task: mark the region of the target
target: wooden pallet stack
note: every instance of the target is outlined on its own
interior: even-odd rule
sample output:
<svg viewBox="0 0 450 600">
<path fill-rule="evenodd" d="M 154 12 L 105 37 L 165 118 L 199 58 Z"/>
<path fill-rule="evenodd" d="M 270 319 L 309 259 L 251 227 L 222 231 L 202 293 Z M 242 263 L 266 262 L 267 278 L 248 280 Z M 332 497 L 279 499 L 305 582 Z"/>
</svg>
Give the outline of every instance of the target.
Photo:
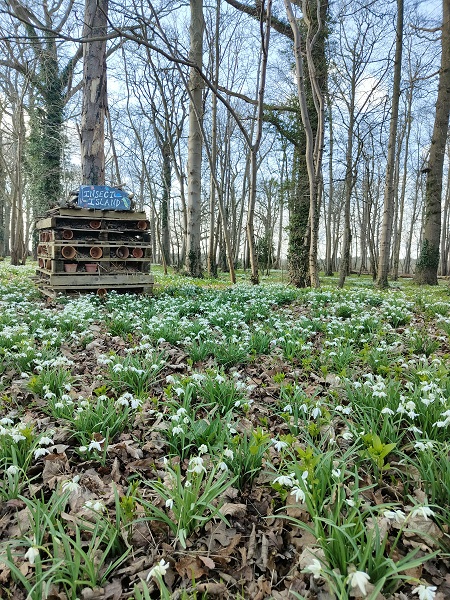
<svg viewBox="0 0 450 600">
<path fill-rule="evenodd" d="M 36 227 L 39 233 L 38 253 L 37 285 L 41 292 L 50 297 L 55 297 L 58 293 L 93 292 L 103 296 L 109 290 L 129 292 L 152 293 L 153 277 L 150 272 L 151 254 L 149 223 L 144 212 L 119 212 L 112 210 L 96 210 L 81 208 L 59 208 L 48 212 L 46 217 L 37 222 Z"/>
</svg>

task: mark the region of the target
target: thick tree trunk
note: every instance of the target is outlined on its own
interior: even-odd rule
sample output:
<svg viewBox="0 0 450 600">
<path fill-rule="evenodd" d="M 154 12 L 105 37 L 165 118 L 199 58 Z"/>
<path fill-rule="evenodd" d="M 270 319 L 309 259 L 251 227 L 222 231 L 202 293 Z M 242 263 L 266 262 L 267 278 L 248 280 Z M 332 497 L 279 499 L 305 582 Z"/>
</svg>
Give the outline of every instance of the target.
<svg viewBox="0 0 450 600">
<path fill-rule="evenodd" d="M 83 50 L 83 58 L 84 62 L 83 71 L 83 96 L 81 120 L 81 147 L 82 183 L 86 185 L 105 185 L 105 178 L 104 125 L 107 106 L 106 46 L 106 40 L 94 40 L 85 44 Z M 85 13 L 84 38 L 96 38 L 107 35 L 107 23 L 108 0 L 86 0 L 85 7 Z"/>
<path fill-rule="evenodd" d="M 450 5 L 448 0 L 443 0 L 442 51 L 438 93 L 434 126 L 427 169 L 425 204 L 425 219 L 423 239 L 420 255 L 416 265 L 415 282 L 419 284 L 438 285 L 437 274 L 439 260 L 439 251 L 441 227 L 441 205 L 443 170 L 446 143 L 448 132 L 450 105 Z"/>
<path fill-rule="evenodd" d="M 311 10 L 311 5 L 306 0 L 302 1 L 302 10 L 307 29 L 305 45 L 309 78 L 311 86 L 312 97 L 317 118 L 317 128 L 314 133 L 307 103 L 307 91 L 305 83 L 305 73 L 302 52 L 302 37 L 297 20 L 294 15 L 291 0 L 284 0 L 288 20 L 293 33 L 296 79 L 301 118 L 306 138 L 306 148 L 305 157 L 309 188 L 309 238 L 308 259 L 309 281 L 311 287 L 319 287 L 319 282 L 317 262 L 318 229 L 317 225 L 318 215 L 319 184 L 321 180 L 321 169 L 323 146 L 323 110 L 324 104 L 321 78 L 317 73 L 313 52 L 314 43 L 319 39 L 323 43 L 323 35 L 318 35 L 323 29 L 323 15 L 326 15 L 327 1 L 314 3 L 317 10 Z M 314 34 L 312 20 L 316 29 Z"/>
<path fill-rule="evenodd" d="M 188 194 L 187 217 L 186 248 L 185 264 L 186 272 L 193 277 L 202 277 L 202 270 L 200 239 L 201 211 L 201 176 L 202 154 L 202 142 L 201 121 L 203 117 L 202 96 L 203 82 L 196 68 L 191 67 L 190 71 L 189 88 L 190 95 L 189 116 L 188 161 Z M 203 0 L 190 0 L 190 60 L 201 70 L 202 64 L 204 23 L 203 8 Z"/>
</svg>

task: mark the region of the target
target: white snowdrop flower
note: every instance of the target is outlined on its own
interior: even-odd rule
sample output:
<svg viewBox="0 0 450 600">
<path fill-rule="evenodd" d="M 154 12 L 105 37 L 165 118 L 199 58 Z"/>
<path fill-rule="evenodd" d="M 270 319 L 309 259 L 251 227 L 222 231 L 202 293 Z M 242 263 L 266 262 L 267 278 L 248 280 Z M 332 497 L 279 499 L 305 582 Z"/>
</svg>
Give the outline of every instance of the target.
<svg viewBox="0 0 450 600">
<path fill-rule="evenodd" d="M 35 559 L 39 556 L 39 549 L 35 546 L 31 546 L 24 555 L 24 557 L 30 564 L 34 564 L 35 563 Z"/>
<path fill-rule="evenodd" d="M 200 382 L 204 380 L 205 378 L 206 377 L 202 374 L 198 373 L 195 373 L 191 375 L 191 380 L 195 381 L 196 382 Z"/>
<path fill-rule="evenodd" d="M 433 600 L 435 599 L 437 587 L 435 586 L 427 586 L 422 584 L 412 590 L 413 595 L 414 594 L 418 594 L 419 598 L 419 600 Z"/>
<path fill-rule="evenodd" d="M 433 442 L 430 441 L 424 442 L 419 441 L 414 444 L 414 448 L 420 451 L 424 451 L 428 449 L 432 449 L 433 447 Z"/>
<path fill-rule="evenodd" d="M 381 414 L 387 414 L 391 415 L 395 414 L 393 410 L 388 407 L 386 407 L 381 410 Z"/>
<path fill-rule="evenodd" d="M 49 453 L 50 451 L 46 448 L 39 448 L 34 451 L 34 458 L 37 459 Z"/>
<path fill-rule="evenodd" d="M 283 412 L 288 412 L 286 413 L 292 414 L 293 410 L 291 406 L 291 405 L 287 404 L 289 405 L 287 405 L 283 408 Z"/>
<path fill-rule="evenodd" d="M 228 429 L 231 434 L 236 434 L 237 432 L 237 431 L 232 425 L 228 423 L 227 426 Z"/>
<path fill-rule="evenodd" d="M 129 404 L 128 399 L 123 396 L 120 396 L 116 401 L 116 405 L 119 406 L 129 406 Z"/>
<path fill-rule="evenodd" d="M 160 562 L 153 567 L 148 574 L 146 580 L 148 581 L 153 577 L 159 576 L 164 577 L 167 571 L 170 567 L 170 564 L 165 562 L 164 559 L 161 559 Z"/>
<path fill-rule="evenodd" d="M 17 474 L 20 470 L 16 465 L 10 465 L 12 466 L 8 467 L 7 472 L 8 474 L 13 475 L 13 476 Z"/>
<path fill-rule="evenodd" d="M 408 431 L 419 434 L 420 435 L 424 432 L 418 428 L 414 426 L 408 428 Z"/>
<path fill-rule="evenodd" d="M 407 414 L 410 419 L 415 419 L 418 415 L 419 417 L 419 414 L 414 412 L 415 411 L 408 411 Z"/>
<path fill-rule="evenodd" d="M 304 402 L 299 408 L 302 412 L 306 413 L 308 411 L 308 407 Z"/>
<path fill-rule="evenodd" d="M 180 426 L 175 426 L 177 427 L 173 427 L 172 431 L 172 435 L 179 435 L 183 433 L 184 431 L 182 427 Z"/>
<path fill-rule="evenodd" d="M 354 507 L 355 505 L 355 501 L 351 499 L 346 499 L 345 501 L 348 506 L 350 507 Z"/>
<path fill-rule="evenodd" d="M 282 486 L 291 487 L 293 486 L 293 480 L 290 476 L 282 475 L 280 476 L 279 476 L 273 480 L 273 484 L 277 484 L 277 483 Z"/>
<path fill-rule="evenodd" d="M 226 458 L 228 458 L 232 460 L 234 458 L 234 454 L 232 450 L 227 448 L 228 449 L 225 449 L 223 453 Z"/>
<path fill-rule="evenodd" d="M 190 481 L 186 481 L 184 484 L 185 489 L 186 488 L 190 488 L 192 485 Z"/>
<path fill-rule="evenodd" d="M 316 406 L 312 411 L 311 416 L 312 414 L 313 419 L 317 419 L 320 415 L 321 417 L 321 411 L 320 407 Z"/>
<path fill-rule="evenodd" d="M 88 450 L 90 451 L 95 450 L 100 451 L 102 450 L 102 446 L 101 446 L 105 441 L 105 439 L 101 440 L 102 441 L 93 440 L 89 443 Z"/>
<path fill-rule="evenodd" d="M 181 387 L 176 387 L 178 388 L 174 388 L 174 391 L 178 397 L 179 397 L 185 393 L 185 390 Z"/>
<path fill-rule="evenodd" d="M 53 444 L 53 440 L 49 437 L 48 436 L 44 436 L 40 438 L 38 443 L 41 445 L 48 445 Z"/>
<path fill-rule="evenodd" d="M 158 337 L 157 344 L 159 345 L 165 342 L 166 341 L 165 338 L 161 338 L 163 337 L 159 338 Z"/>
<path fill-rule="evenodd" d="M 120 363 L 116 363 L 112 368 L 112 370 L 116 373 L 117 373 L 124 370 L 124 368 L 122 364 Z"/>
<path fill-rule="evenodd" d="M 165 503 L 165 505 L 169 510 L 172 509 L 174 502 L 172 498 L 168 498 Z"/>
<path fill-rule="evenodd" d="M 336 478 L 339 478 L 341 474 L 341 470 L 339 469 L 333 469 L 332 472 L 332 476 Z"/>
<path fill-rule="evenodd" d="M 342 438 L 345 440 L 349 441 L 349 440 L 353 439 L 353 434 L 351 432 L 347 431 L 342 434 Z"/>
<path fill-rule="evenodd" d="M 304 502 L 306 497 L 304 492 L 300 487 L 296 486 L 293 486 L 291 490 L 290 495 L 293 495 L 295 498 L 295 502 L 298 503 L 302 503 Z"/>
<path fill-rule="evenodd" d="M 13 420 L 9 418 L 5 417 L 5 418 L 0 419 L 0 424 L 3 425 L 11 425 L 13 424 Z"/>
<path fill-rule="evenodd" d="M 228 471 L 228 467 L 226 463 L 222 461 L 218 463 L 217 468 L 221 471 Z"/>
<path fill-rule="evenodd" d="M 17 443 L 18 442 L 27 439 L 22 434 L 16 433 L 10 433 L 11 437 L 12 437 L 13 441 Z"/>
<path fill-rule="evenodd" d="M 79 484 L 80 476 L 78 475 L 71 480 L 70 480 L 63 482 L 62 486 L 62 490 L 64 491 L 68 491 L 72 492 L 77 490 L 81 487 Z"/>
<path fill-rule="evenodd" d="M 400 524 L 405 521 L 406 517 L 406 515 L 403 511 L 399 510 L 385 510 L 387 511 L 383 511 L 383 513 L 384 517 L 391 521 L 394 521 Z"/>
<path fill-rule="evenodd" d="M 428 517 L 431 516 L 435 515 L 435 513 L 429 506 L 423 505 L 425 506 L 416 506 L 412 509 L 410 514 L 414 517 L 418 515 L 422 517 L 426 520 L 428 520 Z"/>
<path fill-rule="evenodd" d="M 222 375 L 218 374 L 217 374 L 215 378 L 215 382 L 216 381 L 220 384 L 225 382 L 225 378 Z"/>
<path fill-rule="evenodd" d="M 314 558 L 311 564 L 306 567 L 302 572 L 306 573 L 310 573 L 313 575 L 314 579 L 318 579 L 321 577 L 322 571 L 322 566 L 320 562 L 317 558 Z"/>
<path fill-rule="evenodd" d="M 142 400 L 138 398 L 133 398 L 131 401 L 131 408 L 135 410 L 141 406 L 142 404 Z"/>
<path fill-rule="evenodd" d="M 370 581 L 370 577 L 367 573 L 360 571 L 356 571 L 349 574 L 347 578 L 347 581 L 351 588 L 358 588 L 364 598 L 367 594 L 366 586 Z"/>
<path fill-rule="evenodd" d="M 409 401 L 405 404 L 405 408 L 409 411 L 414 411 L 415 409 L 415 402 L 411 401 Z"/>
<path fill-rule="evenodd" d="M 287 442 L 275 439 L 272 438 L 271 440 L 276 450 L 279 452 L 284 448 L 285 448 L 288 446 Z"/>
<path fill-rule="evenodd" d="M 20 375 L 21 378 L 26 379 L 24 378 L 28 378 L 31 376 L 28 373 L 24 372 L 23 371 Z"/>
<path fill-rule="evenodd" d="M 203 444 L 198 448 L 198 452 L 201 456 L 201 454 L 204 454 L 208 452 L 208 447 L 204 444 Z"/>
<path fill-rule="evenodd" d="M 189 466 L 188 471 L 193 473 L 200 474 L 207 471 L 203 465 L 203 459 L 199 456 L 197 457 L 192 457 L 189 462 Z"/>
<path fill-rule="evenodd" d="M 189 424 L 190 420 L 189 421 L 189 417 L 185 417 L 183 420 L 184 425 L 185 424 Z"/>
<path fill-rule="evenodd" d="M 98 512 L 102 512 L 107 509 L 106 508 L 104 504 L 100 501 L 99 500 L 95 501 L 90 503 L 92 504 L 88 507 L 91 508 L 93 511 Z"/>
<path fill-rule="evenodd" d="M 87 452 L 88 448 L 85 446 L 80 446 L 79 449 L 78 449 L 80 453 L 84 453 Z"/>
</svg>

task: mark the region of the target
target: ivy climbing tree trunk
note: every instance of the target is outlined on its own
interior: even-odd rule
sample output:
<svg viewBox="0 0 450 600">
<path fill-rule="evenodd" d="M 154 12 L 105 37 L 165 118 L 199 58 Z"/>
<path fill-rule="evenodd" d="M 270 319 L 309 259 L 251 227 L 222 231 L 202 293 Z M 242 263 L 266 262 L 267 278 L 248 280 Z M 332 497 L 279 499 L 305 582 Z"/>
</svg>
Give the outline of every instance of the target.
<svg viewBox="0 0 450 600">
<path fill-rule="evenodd" d="M 203 37 L 205 26 L 203 12 L 203 0 L 190 0 L 190 60 L 198 68 L 190 67 L 189 90 L 190 95 L 189 116 L 188 161 L 188 192 L 187 215 L 186 247 L 185 268 L 187 273 L 194 277 L 202 277 L 202 268 L 200 242 L 201 208 L 201 176 L 202 154 L 202 138 L 201 121 L 203 117 L 202 96 L 203 83 L 197 68 L 202 69 Z"/>
<path fill-rule="evenodd" d="M 105 176 L 104 127 L 107 105 L 106 50 L 106 40 L 101 38 L 106 36 L 107 28 L 108 0 L 86 0 L 85 7 L 84 39 L 96 38 L 84 44 L 83 53 L 83 96 L 81 120 L 81 147 L 82 183 L 88 185 L 105 185 Z"/>
<path fill-rule="evenodd" d="M 305 83 L 305 72 L 302 53 L 303 40 L 298 21 L 294 15 L 291 0 L 284 0 L 287 15 L 293 34 L 296 77 L 301 117 L 306 137 L 306 146 L 305 157 L 309 188 L 309 243 L 308 256 L 309 282 L 312 287 L 319 287 L 319 281 L 317 261 L 318 229 L 319 186 L 321 181 L 324 127 L 324 105 L 323 82 L 322 74 L 316 63 L 317 55 L 314 51 L 316 44 L 324 42 L 323 26 L 328 7 L 327 0 L 302 1 L 301 6 L 306 29 L 306 33 L 304 42 L 311 93 L 317 118 L 317 127 L 313 129 L 307 102 L 307 89 Z"/>
<path fill-rule="evenodd" d="M 427 174 L 425 198 L 425 217 L 423 239 L 420 255 L 416 264 L 415 282 L 421 284 L 438 285 L 437 275 L 439 262 L 439 252 L 441 228 L 441 205 L 443 169 L 446 143 L 448 132 L 450 105 L 450 5 L 448 0 L 443 0 L 443 20 L 441 40 L 442 48 L 439 84 L 434 126 L 427 168 Z"/>
</svg>

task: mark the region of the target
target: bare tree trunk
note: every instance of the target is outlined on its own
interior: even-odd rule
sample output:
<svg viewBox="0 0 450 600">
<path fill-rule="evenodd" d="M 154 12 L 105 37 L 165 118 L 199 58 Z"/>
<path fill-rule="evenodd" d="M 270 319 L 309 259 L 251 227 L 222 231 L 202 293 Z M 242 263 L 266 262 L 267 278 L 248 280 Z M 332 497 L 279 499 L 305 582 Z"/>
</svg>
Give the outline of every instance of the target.
<svg viewBox="0 0 450 600">
<path fill-rule="evenodd" d="M 22 263 L 25 251 L 24 236 L 23 207 L 23 195 L 24 195 L 22 174 L 23 170 L 23 158 L 25 138 L 25 128 L 23 98 L 19 98 L 17 102 L 14 118 L 15 142 L 15 170 L 12 182 L 12 198 L 13 196 L 11 211 L 11 265 L 18 265 Z"/>
<path fill-rule="evenodd" d="M 403 0 L 397 0 L 396 51 L 395 49 L 394 77 L 389 137 L 384 196 L 384 204 L 381 237 L 380 252 L 376 285 L 380 288 L 384 288 L 388 287 L 388 280 L 393 223 L 394 207 L 394 175 L 396 148 L 396 142 L 400 91 L 403 36 Z"/>
<path fill-rule="evenodd" d="M 424 235 L 420 255 L 416 265 L 415 282 L 419 284 L 438 285 L 437 274 L 439 259 L 439 250 L 441 227 L 441 216 L 443 168 L 446 142 L 448 133 L 450 106 L 450 4 L 447 0 L 443 0 L 443 19 L 441 40 L 442 46 L 441 65 L 435 119 L 427 169 L 425 204 L 425 214 Z"/>
<path fill-rule="evenodd" d="M 254 216 L 256 200 L 257 170 L 257 155 L 261 144 L 262 136 L 263 112 L 263 107 L 265 88 L 269 45 L 271 25 L 271 16 L 272 0 L 267 1 L 264 33 L 261 40 L 261 66 L 257 106 L 256 137 L 250 149 L 250 184 L 249 203 L 246 228 L 251 270 L 251 275 L 250 279 L 253 284 L 259 284 L 258 260 L 256 252 L 254 229 Z M 261 30 L 262 32 L 263 14 L 263 10 L 264 2 L 261 5 Z"/>
<path fill-rule="evenodd" d="M 401 241 L 404 217 L 404 210 L 406 193 L 407 173 L 409 150 L 409 141 L 410 137 L 412 120 L 411 116 L 412 102 L 412 87 L 408 93 L 407 103 L 406 122 L 405 145 L 404 151 L 403 170 L 402 182 L 401 186 L 399 202 L 399 215 L 396 238 L 394 247 L 393 268 L 393 279 L 397 281 L 399 273 L 400 253 Z"/>
<path fill-rule="evenodd" d="M 171 166 L 172 156 L 170 146 L 170 142 L 167 138 L 162 145 L 162 159 L 163 163 L 162 167 L 163 183 L 163 187 L 161 203 L 161 249 L 164 256 L 164 262 L 167 266 L 171 264 L 170 257 L 170 237 L 169 214 L 169 204 L 171 193 L 171 183 L 172 179 Z"/>
<path fill-rule="evenodd" d="M 449 213 L 450 205 L 450 166 L 447 172 L 447 180 L 443 216 L 442 230 L 441 249 L 441 276 L 448 276 L 448 239 L 449 241 L 448 230 Z M 447 155 L 450 159 L 450 143 L 447 148 Z"/>
<path fill-rule="evenodd" d="M 329 276 L 333 275 L 332 254 L 332 239 L 331 226 L 333 203 L 334 188 L 333 177 L 333 159 L 334 139 L 333 130 L 332 107 L 330 97 L 328 93 L 327 97 L 329 122 L 329 140 L 330 138 L 329 147 L 329 183 L 328 200 L 326 226 L 326 242 L 325 265 L 325 275 Z"/>
<path fill-rule="evenodd" d="M 83 50 L 83 58 L 84 62 L 83 71 L 83 96 L 81 120 L 81 147 L 82 183 L 88 185 L 105 185 L 104 123 L 107 107 L 106 49 L 106 40 L 98 39 L 85 44 Z M 107 29 L 108 0 L 86 0 L 85 7 L 85 22 L 83 34 L 85 38 L 92 38 L 105 37 Z"/>
<path fill-rule="evenodd" d="M 216 94 L 212 94 L 212 98 L 211 119 L 212 123 L 211 138 L 211 161 L 210 196 L 209 236 L 207 267 L 208 276 L 217 276 L 217 269 L 215 249 L 215 194 L 216 190 L 212 174 L 213 170 L 215 171 L 217 167 L 217 98 Z M 221 1 L 217 0 L 216 11 L 214 46 L 212 53 L 213 83 L 217 88 L 219 77 L 219 68 L 220 52 L 219 39 L 220 17 L 220 11 Z"/>
<path fill-rule="evenodd" d="M 189 90 L 190 94 L 189 117 L 188 162 L 188 195 L 185 269 L 187 273 L 194 277 L 202 277 L 202 270 L 200 241 L 201 211 L 201 177 L 202 155 L 202 142 L 201 121 L 203 117 L 202 96 L 203 82 L 196 68 L 190 67 Z M 203 0 L 190 0 L 190 61 L 201 70 L 202 64 L 204 23 L 203 8 Z"/>
</svg>

